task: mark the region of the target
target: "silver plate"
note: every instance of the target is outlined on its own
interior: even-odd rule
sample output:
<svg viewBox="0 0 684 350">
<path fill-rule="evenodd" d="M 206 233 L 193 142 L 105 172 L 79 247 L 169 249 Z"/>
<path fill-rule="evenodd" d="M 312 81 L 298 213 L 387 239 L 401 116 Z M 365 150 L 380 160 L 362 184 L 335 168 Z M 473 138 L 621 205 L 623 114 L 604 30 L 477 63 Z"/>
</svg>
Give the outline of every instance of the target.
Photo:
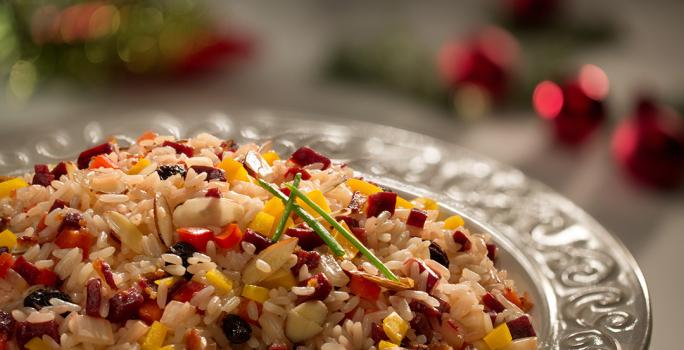
<svg viewBox="0 0 684 350">
<path fill-rule="evenodd" d="M 424 195 L 438 200 L 444 208 L 462 214 L 473 228 L 489 232 L 502 249 L 499 265 L 506 268 L 522 289 L 530 292 L 536 304 L 533 313 L 542 349 L 648 349 L 651 331 L 651 310 L 645 280 L 635 261 L 622 244 L 573 203 L 514 169 L 454 145 L 404 130 L 358 122 L 331 123 L 315 121 L 315 117 L 290 113 L 262 111 L 243 111 L 232 114 L 214 113 L 206 117 L 178 119 L 161 113 L 151 113 L 101 118 L 84 126 L 47 126 L 26 134 L 4 135 L 0 155 L 0 175 L 26 171 L 32 164 L 76 157 L 79 151 L 112 135 L 124 143 L 146 130 L 183 137 L 206 131 L 222 138 L 232 138 L 240 142 L 273 140 L 275 149 L 286 155 L 302 145 L 307 145 L 344 162 L 383 185 L 413 195 Z"/>
</svg>

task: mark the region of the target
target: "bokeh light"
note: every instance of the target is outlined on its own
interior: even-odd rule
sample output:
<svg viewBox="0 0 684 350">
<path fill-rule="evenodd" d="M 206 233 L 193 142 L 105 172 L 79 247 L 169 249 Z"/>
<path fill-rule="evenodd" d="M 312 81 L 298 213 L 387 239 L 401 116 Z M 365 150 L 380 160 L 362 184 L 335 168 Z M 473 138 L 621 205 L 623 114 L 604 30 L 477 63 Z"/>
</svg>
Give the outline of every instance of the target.
<svg viewBox="0 0 684 350">
<path fill-rule="evenodd" d="M 609 80 L 605 72 L 597 66 L 592 64 L 586 64 L 580 68 L 578 79 L 579 84 L 584 93 L 595 100 L 602 100 L 608 95 L 609 89 Z"/>
<path fill-rule="evenodd" d="M 537 113 L 544 118 L 549 119 L 556 117 L 560 113 L 564 101 L 562 89 L 555 83 L 550 81 L 544 81 L 539 84 L 536 87 L 533 94 L 533 105 Z"/>
</svg>

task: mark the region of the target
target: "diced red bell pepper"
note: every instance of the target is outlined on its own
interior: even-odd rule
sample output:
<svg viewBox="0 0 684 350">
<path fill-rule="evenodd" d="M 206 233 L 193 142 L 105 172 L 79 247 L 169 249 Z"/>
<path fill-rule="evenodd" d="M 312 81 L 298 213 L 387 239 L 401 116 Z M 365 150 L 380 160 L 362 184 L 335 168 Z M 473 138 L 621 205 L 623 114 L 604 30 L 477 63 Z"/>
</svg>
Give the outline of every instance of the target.
<svg viewBox="0 0 684 350">
<path fill-rule="evenodd" d="M 56 236 L 55 244 L 62 249 L 79 247 L 82 251 L 83 258 L 87 258 L 89 254 L 89 250 L 93 242 L 93 238 L 88 232 L 84 232 L 80 230 L 68 229 L 64 229 Z"/>
<path fill-rule="evenodd" d="M 381 287 L 374 282 L 360 276 L 352 274 L 350 283 L 349 287 L 352 293 L 359 296 L 359 297 L 370 301 L 374 301 L 378 299 L 381 291 Z"/>
<path fill-rule="evenodd" d="M 99 155 L 112 153 L 113 147 L 111 143 L 107 142 L 93 147 L 82 152 L 79 156 L 77 160 L 77 165 L 79 169 L 85 169 L 89 167 L 91 159 Z"/>
<path fill-rule="evenodd" d="M 324 156 L 312 149 L 308 147 L 301 147 L 292 154 L 289 160 L 302 167 L 308 165 L 316 163 L 320 163 L 323 165 L 322 169 L 325 170 L 330 166 L 331 162 L 329 158 Z"/>
<path fill-rule="evenodd" d="M 173 148 L 176 152 L 178 154 L 184 154 L 188 157 L 192 157 L 194 154 L 194 149 L 191 147 L 187 145 L 174 142 L 170 141 L 164 141 L 162 145 L 163 146 L 167 146 Z"/>
<path fill-rule="evenodd" d="M 185 227 L 177 229 L 179 236 L 180 241 L 183 241 L 192 245 L 197 251 L 205 252 L 206 250 L 207 243 L 215 237 L 213 231 L 207 228 L 199 227 Z"/>
<path fill-rule="evenodd" d="M 5 252 L 5 253 L 0 254 L 0 278 L 4 278 L 8 272 L 9 268 L 11 268 L 14 263 L 14 261 L 13 256 L 9 253 Z"/>
<path fill-rule="evenodd" d="M 182 284 L 181 286 L 174 291 L 172 299 L 181 302 L 189 302 L 195 294 L 206 287 L 204 284 L 192 280 Z"/>
<path fill-rule="evenodd" d="M 19 256 L 16 260 L 12 266 L 12 269 L 20 275 L 26 280 L 29 285 L 39 285 L 54 286 L 57 282 L 57 275 L 52 271 L 48 269 L 40 269 L 36 268 L 33 264 L 29 263 L 23 256 Z"/>
<path fill-rule="evenodd" d="M 215 236 L 214 239 L 215 243 L 220 247 L 225 249 L 229 249 L 238 245 L 242 241 L 243 237 L 243 233 L 237 224 L 233 223 L 225 227 L 220 235 Z"/>
<path fill-rule="evenodd" d="M 138 315 L 141 320 L 150 325 L 155 321 L 159 321 L 161 319 L 163 312 L 159 307 L 156 301 L 157 300 L 147 299 L 139 309 L 138 311 Z"/>
<path fill-rule="evenodd" d="M 376 217 L 382 213 L 382 212 L 387 211 L 391 214 L 394 214 L 395 209 L 396 205 L 397 194 L 393 192 L 380 192 L 369 196 L 368 197 L 367 217 Z"/>
<path fill-rule="evenodd" d="M 110 158 L 103 154 L 101 155 L 95 156 L 91 161 L 88 169 L 108 168 L 117 169 L 118 165 L 111 160 Z"/>
<path fill-rule="evenodd" d="M 58 278 L 56 273 L 51 270 L 45 268 L 43 269 L 39 269 L 39 273 L 31 284 L 35 285 L 56 286 Z"/>
<path fill-rule="evenodd" d="M 410 212 L 406 222 L 407 225 L 423 229 L 426 220 L 427 218 L 427 213 L 424 211 L 416 208 L 412 208 Z"/>
</svg>

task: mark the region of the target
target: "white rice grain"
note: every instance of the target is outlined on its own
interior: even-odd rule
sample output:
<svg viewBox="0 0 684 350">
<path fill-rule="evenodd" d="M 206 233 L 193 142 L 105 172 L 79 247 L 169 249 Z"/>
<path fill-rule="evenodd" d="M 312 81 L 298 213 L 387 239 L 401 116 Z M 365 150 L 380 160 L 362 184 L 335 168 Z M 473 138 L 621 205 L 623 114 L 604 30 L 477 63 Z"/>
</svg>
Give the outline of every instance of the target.
<svg viewBox="0 0 684 350">
<path fill-rule="evenodd" d="M 170 274 L 176 276 L 182 276 L 186 273 L 186 268 L 181 265 L 168 265 L 164 267 L 164 270 Z"/>
</svg>

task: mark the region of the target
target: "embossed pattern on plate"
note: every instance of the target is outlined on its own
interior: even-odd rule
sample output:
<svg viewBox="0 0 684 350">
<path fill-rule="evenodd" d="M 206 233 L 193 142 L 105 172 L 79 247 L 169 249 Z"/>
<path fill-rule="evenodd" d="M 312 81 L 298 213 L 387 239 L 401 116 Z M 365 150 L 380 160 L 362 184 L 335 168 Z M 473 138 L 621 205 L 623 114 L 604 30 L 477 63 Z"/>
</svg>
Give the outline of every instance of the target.
<svg viewBox="0 0 684 350">
<path fill-rule="evenodd" d="M 643 276 L 636 263 L 624 246 L 578 207 L 538 182 L 528 179 L 519 171 L 451 144 L 404 130 L 358 122 L 335 124 L 315 121 L 315 116 L 265 111 L 239 111 L 230 115 L 219 113 L 181 120 L 162 113 L 146 113 L 107 119 L 82 126 L 65 127 L 57 126 L 48 134 L 22 135 L 22 142 L 3 140 L 0 154 L 0 174 L 16 174 L 27 170 L 32 164 L 76 157 L 79 151 L 112 135 L 124 143 L 146 130 L 183 137 L 205 131 L 223 138 L 233 138 L 240 142 L 273 140 L 277 150 L 287 155 L 301 145 L 312 146 L 391 187 L 436 198 L 447 207 L 455 209 L 474 221 L 488 224 L 493 235 L 522 265 L 522 274 L 528 274 L 541 292 L 548 316 L 544 317 L 540 344 L 543 349 L 648 349 L 651 330 L 651 313 L 648 294 Z"/>
</svg>

